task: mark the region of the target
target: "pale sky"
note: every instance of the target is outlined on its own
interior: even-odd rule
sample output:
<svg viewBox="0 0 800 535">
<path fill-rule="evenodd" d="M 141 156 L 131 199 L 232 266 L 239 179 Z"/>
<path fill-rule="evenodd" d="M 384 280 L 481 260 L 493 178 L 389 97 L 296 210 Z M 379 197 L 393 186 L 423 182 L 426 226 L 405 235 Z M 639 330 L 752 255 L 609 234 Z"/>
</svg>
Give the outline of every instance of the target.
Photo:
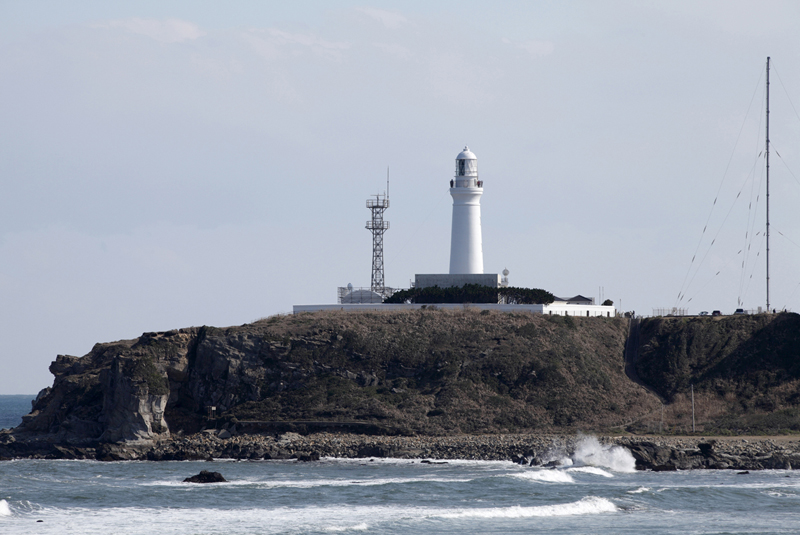
<svg viewBox="0 0 800 535">
<path fill-rule="evenodd" d="M 95 343 L 134 338 L 145 332 L 200 325 L 230 326 L 289 311 L 294 304 L 335 303 L 337 286 L 369 286 L 372 250 L 365 199 L 384 190 L 387 166 L 391 176 L 390 230 L 385 235 L 386 282 L 405 289 L 416 274 L 448 271 L 451 207 L 448 189 L 457 153 L 467 144 L 476 155 L 484 188 L 482 215 L 485 270 L 494 274 L 508 267 L 512 285 L 612 299 L 622 309 L 650 315 L 654 308 L 685 306 L 690 311 L 764 307 L 764 185 L 764 76 L 766 56 L 772 56 L 770 136 L 777 153 L 771 156 L 771 305 L 800 312 L 800 19 L 800 1 L 379 2 L 0 1 L 0 394 L 34 394 L 53 382 L 47 366 L 58 354 L 85 355 Z"/>
</svg>

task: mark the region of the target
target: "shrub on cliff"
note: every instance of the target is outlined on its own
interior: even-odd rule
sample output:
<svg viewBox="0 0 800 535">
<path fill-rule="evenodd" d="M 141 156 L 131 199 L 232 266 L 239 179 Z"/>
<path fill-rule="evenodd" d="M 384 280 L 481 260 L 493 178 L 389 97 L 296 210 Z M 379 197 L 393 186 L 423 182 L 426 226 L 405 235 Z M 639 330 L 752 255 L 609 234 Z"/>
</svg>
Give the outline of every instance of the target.
<svg viewBox="0 0 800 535">
<path fill-rule="evenodd" d="M 130 376 L 135 379 L 143 381 L 147 386 L 150 395 L 159 396 L 170 393 L 169 383 L 166 377 L 159 372 L 152 357 L 147 356 L 143 356 L 131 362 Z"/>
<path fill-rule="evenodd" d="M 774 432 L 800 429 L 800 315 L 789 313 L 713 317 L 650 318 L 641 320 L 639 354 L 636 368 L 640 378 L 671 403 L 685 403 L 693 388 L 699 411 L 713 405 L 716 416 L 711 415 L 705 428 L 717 432 Z"/>
<path fill-rule="evenodd" d="M 451 287 L 441 288 L 437 286 L 421 288 L 412 288 L 396 292 L 384 301 L 388 303 L 420 303 L 424 304 L 447 303 L 497 303 L 503 301 L 509 304 L 548 304 L 553 302 L 555 298 L 551 293 L 541 289 L 520 288 L 516 287 L 497 288 L 475 284 L 467 284 L 461 287 Z"/>
</svg>

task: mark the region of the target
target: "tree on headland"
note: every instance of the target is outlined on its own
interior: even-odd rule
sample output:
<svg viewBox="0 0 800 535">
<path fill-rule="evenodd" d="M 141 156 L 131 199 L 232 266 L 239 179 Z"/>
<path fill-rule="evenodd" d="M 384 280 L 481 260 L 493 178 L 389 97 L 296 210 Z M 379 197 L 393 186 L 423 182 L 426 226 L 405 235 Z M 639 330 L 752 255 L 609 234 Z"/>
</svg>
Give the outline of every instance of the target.
<svg viewBox="0 0 800 535">
<path fill-rule="evenodd" d="M 548 304 L 553 302 L 555 298 L 553 294 L 541 289 L 522 288 L 514 287 L 499 288 L 474 284 L 467 284 L 461 287 L 451 287 L 441 288 L 437 286 L 421 288 L 412 288 L 396 292 L 383 302 L 396 304 L 409 303 L 427 304 L 444 303 L 495 303 L 504 302 L 508 304 Z"/>
</svg>

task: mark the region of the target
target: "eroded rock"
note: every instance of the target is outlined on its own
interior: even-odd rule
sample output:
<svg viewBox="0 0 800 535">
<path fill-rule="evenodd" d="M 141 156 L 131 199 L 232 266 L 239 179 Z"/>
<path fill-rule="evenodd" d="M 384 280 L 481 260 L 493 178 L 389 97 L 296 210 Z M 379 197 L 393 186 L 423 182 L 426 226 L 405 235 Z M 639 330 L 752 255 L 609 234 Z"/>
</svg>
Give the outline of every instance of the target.
<svg viewBox="0 0 800 535">
<path fill-rule="evenodd" d="M 218 472 L 214 472 L 203 470 L 199 474 L 184 479 L 183 482 L 194 483 L 200 483 L 204 484 L 209 483 L 218 483 L 228 481 Z"/>
</svg>

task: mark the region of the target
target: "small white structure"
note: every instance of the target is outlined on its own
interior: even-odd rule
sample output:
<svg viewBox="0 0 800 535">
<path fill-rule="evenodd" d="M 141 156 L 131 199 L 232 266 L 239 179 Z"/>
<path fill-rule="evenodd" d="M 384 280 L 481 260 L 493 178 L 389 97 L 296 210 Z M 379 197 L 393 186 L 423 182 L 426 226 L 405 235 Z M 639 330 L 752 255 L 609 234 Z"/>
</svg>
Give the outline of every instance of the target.
<svg viewBox="0 0 800 535">
<path fill-rule="evenodd" d="M 350 312 L 373 311 L 397 311 L 421 309 L 425 308 L 462 310 L 466 308 L 478 310 L 492 310 L 500 312 L 527 312 L 533 314 L 553 315 L 583 317 L 613 317 L 617 314 L 614 306 L 591 305 L 581 305 L 567 304 L 563 302 L 555 302 L 550 304 L 518 305 L 487 303 L 463 304 L 404 304 L 371 303 L 348 304 L 293 305 L 293 314 L 306 312 L 327 311 L 337 310 Z"/>
<path fill-rule="evenodd" d="M 353 290 L 347 293 L 340 298 L 339 302 L 344 304 L 379 303 L 383 303 L 383 296 L 380 294 L 369 289 L 362 288 Z"/>
<path fill-rule="evenodd" d="M 451 237 L 450 274 L 483 274 L 482 236 L 481 229 L 480 202 L 483 192 L 482 181 L 478 179 L 477 158 L 466 146 L 456 159 L 456 169 L 455 178 L 451 182 L 450 193 L 453 199 L 453 207 Z"/>
</svg>

